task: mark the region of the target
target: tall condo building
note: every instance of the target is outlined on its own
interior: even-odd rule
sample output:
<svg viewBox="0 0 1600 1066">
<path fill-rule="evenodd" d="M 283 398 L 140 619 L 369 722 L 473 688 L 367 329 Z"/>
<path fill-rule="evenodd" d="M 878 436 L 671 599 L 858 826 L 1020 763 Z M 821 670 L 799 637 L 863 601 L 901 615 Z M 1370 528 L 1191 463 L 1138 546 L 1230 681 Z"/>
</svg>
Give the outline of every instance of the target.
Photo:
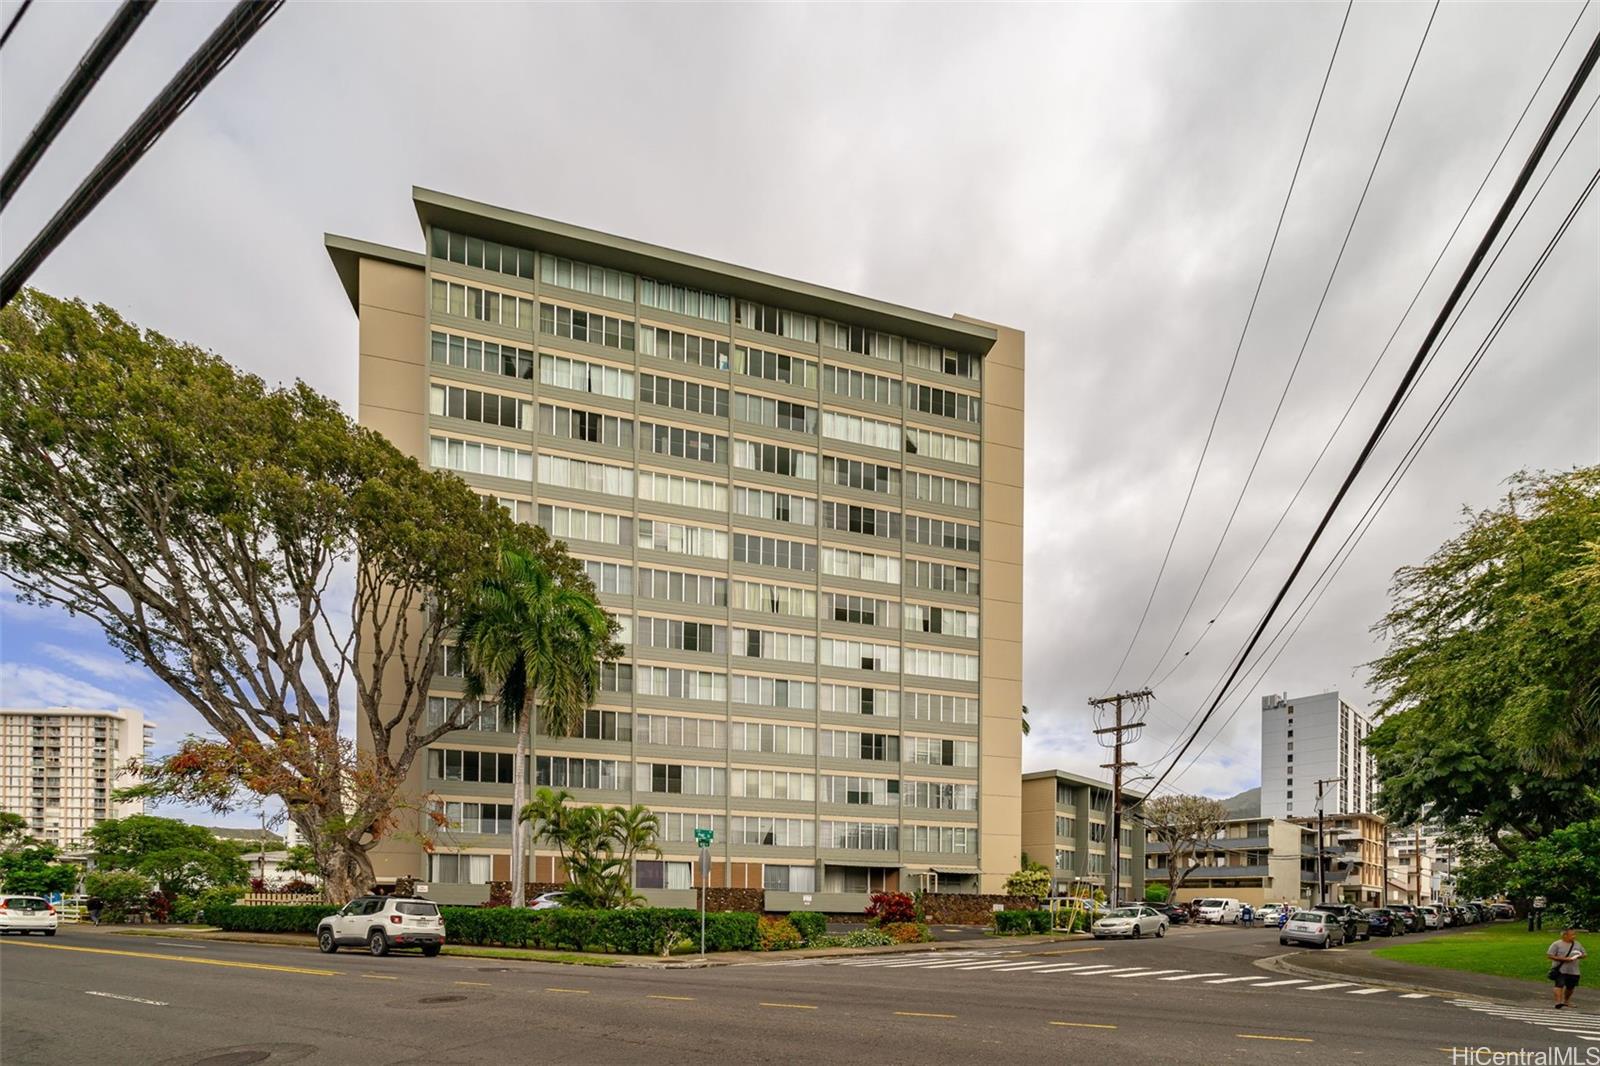
<svg viewBox="0 0 1600 1066">
<path fill-rule="evenodd" d="M 63 707 L 29 709 L 0 709 L 0 810 L 18 814 L 26 820 L 29 834 L 71 853 L 79 850 L 90 828 L 103 821 L 144 812 L 143 800 L 116 801 L 113 790 L 131 783 L 121 767 L 145 754 L 153 726 L 146 724 L 140 711 L 126 709 L 98 710 Z"/>
<path fill-rule="evenodd" d="M 359 419 L 426 465 L 453 472 L 523 521 L 541 523 L 584 561 L 604 604 L 620 621 L 627 655 L 603 669 L 602 692 L 575 737 L 536 736 L 531 779 L 591 803 L 644 803 L 660 816 L 663 855 L 639 861 L 634 884 L 658 903 L 684 903 L 697 880 L 695 829 L 714 830 L 711 886 L 764 890 L 767 908 L 856 909 L 870 890 L 998 891 L 1019 862 L 1024 335 L 970 318 L 939 316 L 426 190 L 414 189 L 424 252 L 329 236 L 326 245 L 359 322 Z M 488 881 L 509 879 L 513 737 L 490 706 L 470 708 L 471 727 L 446 735 L 418 764 L 409 789 L 443 803 L 446 827 L 418 820 L 429 846 L 396 835 L 374 856 L 379 877 L 423 876 L 440 900 L 482 901 Z M 450 650 L 433 681 L 430 711 L 438 723 L 461 711 L 461 660 Z M 534 884 L 561 880 L 555 854 L 537 849 L 528 872 Z"/>
<path fill-rule="evenodd" d="M 1322 808 L 1325 815 L 1372 813 L 1376 794 L 1375 761 L 1363 744 L 1372 728 L 1371 719 L 1341 698 L 1337 691 L 1295 698 L 1274 694 L 1262 698 L 1261 765 L 1261 815 L 1268 818 L 1315 817 L 1318 809 L 1318 780 L 1322 781 Z"/>
</svg>

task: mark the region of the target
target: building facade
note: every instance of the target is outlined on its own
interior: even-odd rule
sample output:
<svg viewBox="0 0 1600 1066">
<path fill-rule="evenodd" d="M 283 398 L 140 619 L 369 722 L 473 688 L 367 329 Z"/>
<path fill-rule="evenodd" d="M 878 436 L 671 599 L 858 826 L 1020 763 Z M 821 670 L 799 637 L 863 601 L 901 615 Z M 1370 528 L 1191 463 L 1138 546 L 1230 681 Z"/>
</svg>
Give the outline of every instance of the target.
<svg viewBox="0 0 1600 1066">
<path fill-rule="evenodd" d="M 1217 836 L 1196 851 L 1192 859 L 1178 868 L 1173 901 L 1182 902 L 1214 896 L 1238 899 L 1255 906 L 1276 902 L 1311 904 L 1316 893 L 1315 832 L 1301 825 L 1281 819 L 1248 817 L 1229 820 Z M 1150 832 L 1147 847 L 1146 879 L 1153 883 L 1169 883 L 1169 846 Z"/>
<path fill-rule="evenodd" d="M 129 709 L 103 710 L 62 707 L 28 709 L 0 709 L 0 809 L 21 815 L 27 822 L 30 834 L 70 854 L 80 852 L 89 829 L 101 822 L 144 812 L 143 800 L 117 801 L 113 796 L 114 790 L 132 783 L 122 768 L 129 760 L 145 756 L 153 727 L 145 723 L 141 712 Z"/>
<path fill-rule="evenodd" d="M 1387 902 L 1401 902 L 1405 899 L 1403 886 L 1398 883 L 1394 871 L 1388 867 L 1388 834 L 1385 821 L 1376 814 L 1356 814 L 1325 815 L 1321 821 L 1321 845 L 1328 871 L 1324 879 L 1326 901 L 1354 903 L 1364 907 L 1382 906 Z M 1319 828 L 1318 819 L 1314 817 L 1293 819 L 1312 832 L 1314 841 Z"/>
<path fill-rule="evenodd" d="M 1029 773 L 1022 776 L 1022 846 L 1029 858 L 1052 868 L 1052 893 L 1067 896 L 1104 888 L 1110 866 L 1110 783 L 1057 770 Z M 1121 900 L 1143 900 L 1146 875 L 1146 845 L 1143 833 L 1125 816 L 1122 827 L 1118 883 Z M 1124 807 L 1143 798 L 1142 794 L 1123 791 Z"/>
<path fill-rule="evenodd" d="M 1324 814 L 1363 813 L 1374 811 L 1377 788 L 1374 759 L 1363 744 L 1373 725 L 1368 717 L 1333 691 L 1294 699 L 1275 694 L 1262 698 L 1261 761 L 1261 814 L 1267 818 L 1313 817 L 1318 811 L 1318 781 L 1322 780 L 1321 807 Z"/>
<path fill-rule="evenodd" d="M 768 907 L 855 908 L 869 890 L 997 891 L 1019 862 L 1024 357 L 1022 333 L 966 318 L 938 316 L 417 188 L 423 253 L 328 236 L 327 247 L 359 321 L 360 420 L 426 465 L 453 472 L 523 521 L 541 523 L 583 560 L 606 608 L 620 620 L 627 656 L 603 670 L 603 690 L 576 737 L 536 736 L 530 779 L 590 803 L 644 803 L 660 816 L 663 857 L 640 862 L 634 884 L 658 902 L 682 902 L 696 880 L 694 830 L 714 830 L 712 885 L 766 890 Z M 425 753 L 407 788 L 443 803 L 446 824 L 426 848 L 394 836 L 373 855 L 379 877 L 423 876 L 438 899 L 482 900 L 487 881 L 509 879 L 512 736 L 490 706 L 463 708 L 460 657 L 448 648 L 430 694 L 432 721 L 471 720 Z M 536 850 L 528 876 L 536 883 L 558 880 L 555 855 Z"/>
</svg>

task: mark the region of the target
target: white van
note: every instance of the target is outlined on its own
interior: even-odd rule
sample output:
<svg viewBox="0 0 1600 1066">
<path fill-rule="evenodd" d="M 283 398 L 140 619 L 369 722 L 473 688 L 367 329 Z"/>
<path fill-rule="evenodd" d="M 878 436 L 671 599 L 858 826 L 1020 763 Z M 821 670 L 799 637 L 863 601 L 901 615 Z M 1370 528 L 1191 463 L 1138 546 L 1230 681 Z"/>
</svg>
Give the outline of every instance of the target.
<svg viewBox="0 0 1600 1066">
<path fill-rule="evenodd" d="M 1237 924 L 1242 910 L 1241 900 L 1230 898 L 1202 898 L 1191 904 L 1196 921 L 1211 924 Z"/>
</svg>

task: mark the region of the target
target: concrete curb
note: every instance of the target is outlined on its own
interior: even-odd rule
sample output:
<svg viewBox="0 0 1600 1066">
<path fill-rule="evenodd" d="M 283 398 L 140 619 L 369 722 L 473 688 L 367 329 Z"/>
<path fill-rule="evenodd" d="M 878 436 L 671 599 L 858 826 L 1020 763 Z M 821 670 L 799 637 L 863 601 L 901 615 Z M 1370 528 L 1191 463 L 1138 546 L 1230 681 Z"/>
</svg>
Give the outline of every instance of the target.
<svg viewBox="0 0 1600 1066">
<path fill-rule="evenodd" d="M 1419 983 L 1318 968 L 1299 964 L 1289 961 L 1305 952 L 1296 952 L 1253 961 L 1255 966 L 1272 972 L 1327 981 L 1342 980 L 1404 992 L 1422 993 L 1444 999 L 1464 999 L 1518 1006 L 1523 1004 L 1519 1001 L 1478 992 L 1467 992 L 1457 989 L 1448 989 Z"/>
</svg>

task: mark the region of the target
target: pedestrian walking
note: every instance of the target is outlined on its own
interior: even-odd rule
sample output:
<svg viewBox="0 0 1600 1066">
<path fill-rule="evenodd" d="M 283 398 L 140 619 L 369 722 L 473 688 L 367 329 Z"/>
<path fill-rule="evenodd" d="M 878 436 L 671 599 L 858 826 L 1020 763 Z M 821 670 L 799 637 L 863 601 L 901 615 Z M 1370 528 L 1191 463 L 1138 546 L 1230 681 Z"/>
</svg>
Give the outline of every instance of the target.
<svg viewBox="0 0 1600 1066">
<path fill-rule="evenodd" d="M 1280 931 L 1285 928 L 1290 916 L 1291 909 L 1289 904 L 1286 901 L 1282 906 L 1279 913 L 1278 924 Z"/>
<path fill-rule="evenodd" d="M 1580 980 L 1580 961 L 1586 954 L 1585 948 L 1576 940 L 1576 930 L 1570 927 L 1562 929 L 1561 938 L 1551 944 L 1546 954 L 1551 964 L 1548 976 L 1553 981 L 1554 1009 L 1560 1009 L 1571 1005 L 1574 992 Z"/>
<path fill-rule="evenodd" d="M 104 901 L 97 897 L 90 897 L 86 903 L 86 908 L 89 914 L 92 924 L 99 925 L 101 914 L 104 908 Z"/>
<path fill-rule="evenodd" d="M 1253 928 L 1253 924 L 1255 915 L 1253 908 L 1247 903 L 1242 906 L 1240 917 L 1241 922 L 1245 928 Z"/>
</svg>

